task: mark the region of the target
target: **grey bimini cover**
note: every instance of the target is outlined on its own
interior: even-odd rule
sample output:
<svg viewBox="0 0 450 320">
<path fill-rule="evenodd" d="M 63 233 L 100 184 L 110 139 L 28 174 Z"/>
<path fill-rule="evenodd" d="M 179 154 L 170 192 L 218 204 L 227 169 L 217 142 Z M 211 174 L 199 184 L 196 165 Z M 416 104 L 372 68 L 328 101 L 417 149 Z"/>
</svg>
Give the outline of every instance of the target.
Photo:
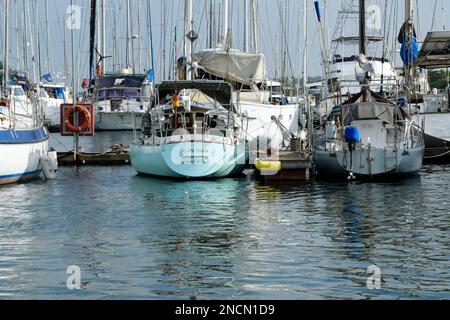
<svg viewBox="0 0 450 320">
<path fill-rule="evenodd" d="M 357 103 L 350 105 L 344 107 L 343 114 L 343 123 L 346 124 L 352 123 L 353 121 L 360 120 L 377 119 L 381 120 L 386 123 L 390 124 L 394 124 L 395 122 L 404 120 L 407 116 L 403 110 L 397 106 L 388 103 L 374 102 L 364 102 L 360 103 Z"/>
<path fill-rule="evenodd" d="M 210 74 L 227 80 L 247 84 L 252 84 L 262 82 L 265 78 L 265 57 L 261 54 L 256 54 L 246 53 L 236 50 L 222 51 L 224 50 L 205 50 L 192 55 L 192 60 L 196 62 Z"/>
</svg>

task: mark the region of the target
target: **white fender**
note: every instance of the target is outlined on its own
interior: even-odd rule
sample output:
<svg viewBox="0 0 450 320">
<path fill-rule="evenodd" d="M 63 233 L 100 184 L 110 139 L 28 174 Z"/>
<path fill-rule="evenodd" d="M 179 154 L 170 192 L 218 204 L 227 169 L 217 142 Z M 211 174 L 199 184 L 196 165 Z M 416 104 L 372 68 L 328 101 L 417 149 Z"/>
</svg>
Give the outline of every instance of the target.
<svg viewBox="0 0 450 320">
<path fill-rule="evenodd" d="M 42 155 L 40 161 L 43 174 L 46 180 L 55 180 L 56 178 L 56 170 L 52 159 L 49 155 L 45 154 L 46 155 Z"/>
<path fill-rule="evenodd" d="M 52 162 L 53 168 L 56 170 L 54 171 L 58 171 L 59 167 L 58 169 L 58 163 L 57 152 L 53 150 L 54 151 L 50 151 L 47 153 L 49 157 Z"/>
</svg>

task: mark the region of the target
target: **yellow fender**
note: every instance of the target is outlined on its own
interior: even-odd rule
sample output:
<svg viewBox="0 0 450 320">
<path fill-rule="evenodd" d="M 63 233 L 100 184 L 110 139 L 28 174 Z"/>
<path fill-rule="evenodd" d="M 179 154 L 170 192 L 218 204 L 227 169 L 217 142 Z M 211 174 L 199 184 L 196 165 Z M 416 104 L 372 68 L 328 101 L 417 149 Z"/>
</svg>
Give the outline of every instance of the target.
<svg viewBox="0 0 450 320">
<path fill-rule="evenodd" d="M 263 175 L 274 175 L 278 174 L 279 171 L 281 171 L 282 167 L 281 161 L 265 161 L 260 159 L 256 159 L 255 162 L 255 166 L 258 171 Z"/>
</svg>

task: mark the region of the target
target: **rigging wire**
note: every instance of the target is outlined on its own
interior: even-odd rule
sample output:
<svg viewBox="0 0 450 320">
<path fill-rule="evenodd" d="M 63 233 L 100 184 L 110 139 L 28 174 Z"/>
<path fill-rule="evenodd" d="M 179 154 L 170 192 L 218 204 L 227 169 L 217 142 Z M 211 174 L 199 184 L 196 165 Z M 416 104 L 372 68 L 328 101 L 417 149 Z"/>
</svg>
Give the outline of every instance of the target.
<svg viewBox="0 0 450 320">
<path fill-rule="evenodd" d="M 437 8 L 438 0 L 435 0 L 432 19 L 431 29 L 429 30 L 434 30 L 434 26 L 436 17 L 436 12 Z"/>
</svg>

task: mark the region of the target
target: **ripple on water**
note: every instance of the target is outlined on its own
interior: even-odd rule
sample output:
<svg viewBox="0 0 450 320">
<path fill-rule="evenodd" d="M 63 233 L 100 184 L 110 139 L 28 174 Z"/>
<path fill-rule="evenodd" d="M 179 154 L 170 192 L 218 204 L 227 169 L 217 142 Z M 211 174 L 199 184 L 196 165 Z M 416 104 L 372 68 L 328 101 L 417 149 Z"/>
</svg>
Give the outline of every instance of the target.
<svg viewBox="0 0 450 320">
<path fill-rule="evenodd" d="M 39 181 L 0 189 L 3 201 L 0 206 L 0 297 L 8 298 L 133 299 L 229 299 L 233 298 L 252 299 L 382 299 L 447 298 L 450 285 L 450 217 L 444 201 L 450 182 L 450 172 L 444 167 L 427 167 L 419 177 L 391 183 L 355 183 L 319 181 L 301 186 L 267 186 L 248 178 L 180 182 L 137 177 L 131 167 L 87 167 L 78 169 L 62 168 L 56 181 L 43 183 Z M 74 292 L 65 287 L 68 265 L 80 265 L 82 272 L 82 290 Z M 366 288 L 369 265 L 377 265 L 382 271 L 382 290 L 374 293 Z"/>
</svg>

